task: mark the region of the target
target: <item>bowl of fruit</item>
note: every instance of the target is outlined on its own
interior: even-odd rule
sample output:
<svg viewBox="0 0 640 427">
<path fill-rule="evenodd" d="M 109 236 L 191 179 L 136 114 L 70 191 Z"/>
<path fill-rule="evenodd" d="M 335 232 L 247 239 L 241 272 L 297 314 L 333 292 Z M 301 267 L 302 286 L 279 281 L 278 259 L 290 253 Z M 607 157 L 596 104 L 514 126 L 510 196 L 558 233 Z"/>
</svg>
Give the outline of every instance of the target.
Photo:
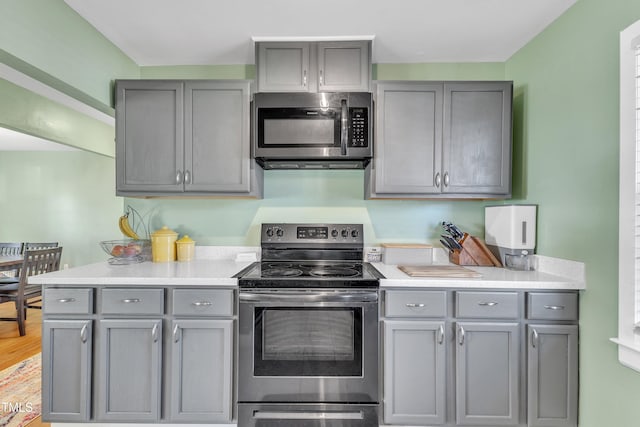
<svg viewBox="0 0 640 427">
<path fill-rule="evenodd" d="M 107 261 L 111 264 L 129 264 L 142 262 L 148 259 L 151 247 L 150 240 L 142 240 L 129 239 L 125 240 L 117 240 L 101 241 L 100 245 L 104 251 L 112 257 Z"/>
</svg>

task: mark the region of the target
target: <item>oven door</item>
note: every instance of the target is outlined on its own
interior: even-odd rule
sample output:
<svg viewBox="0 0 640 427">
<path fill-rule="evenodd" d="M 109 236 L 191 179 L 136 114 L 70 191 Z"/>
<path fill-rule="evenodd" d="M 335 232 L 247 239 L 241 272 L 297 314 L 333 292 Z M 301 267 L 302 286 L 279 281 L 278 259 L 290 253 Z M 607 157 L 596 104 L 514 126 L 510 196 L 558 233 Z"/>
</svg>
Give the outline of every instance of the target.
<svg viewBox="0 0 640 427">
<path fill-rule="evenodd" d="M 361 403 L 378 401 L 378 290 L 318 290 L 273 290 L 241 290 L 240 295 L 239 326 L 239 375 L 238 396 L 240 402 L 340 402 Z"/>
</svg>

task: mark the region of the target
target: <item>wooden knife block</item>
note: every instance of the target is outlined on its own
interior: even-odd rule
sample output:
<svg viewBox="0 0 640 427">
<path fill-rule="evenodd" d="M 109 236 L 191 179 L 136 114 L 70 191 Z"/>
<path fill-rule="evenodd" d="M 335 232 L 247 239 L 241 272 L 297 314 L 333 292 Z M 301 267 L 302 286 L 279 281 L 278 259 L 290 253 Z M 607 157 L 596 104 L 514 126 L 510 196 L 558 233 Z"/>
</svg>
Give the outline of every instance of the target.
<svg viewBox="0 0 640 427">
<path fill-rule="evenodd" d="M 461 251 L 457 249 L 449 253 L 449 261 L 457 265 L 478 266 L 489 266 L 502 267 L 501 263 L 488 248 L 482 240 L 465 233 L 463 238 L 459 242 L 462 247 Z"/>
</svg>

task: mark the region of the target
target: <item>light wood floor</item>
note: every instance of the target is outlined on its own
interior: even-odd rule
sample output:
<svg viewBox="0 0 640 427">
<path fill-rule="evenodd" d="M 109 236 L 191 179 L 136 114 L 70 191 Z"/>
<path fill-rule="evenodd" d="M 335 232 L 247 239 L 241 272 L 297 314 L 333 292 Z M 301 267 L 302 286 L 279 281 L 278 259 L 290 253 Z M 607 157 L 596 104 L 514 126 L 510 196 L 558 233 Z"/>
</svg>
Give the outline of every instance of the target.
<svg viewBox="0 0 640 427">
<path fill-rule="evenodd" d="M 22 337 L 19 336 L 17 322 L 4 321 L 0 321 L 0 370 L 7 368 L 41 351 L 41 321 L 42 317 L 41 310 L 33 309 L 29 309 L 28 312 L 26 328 L 26 335 Z M 15 307 L 13 303 L 4 303 L 0 305 L 0 317 L 11 317 L 15 316 Z M 30 423 L 28 427 L 38 427 L 42 426 L 49 427 L 50 424 L 41 422 L 40 416 Z"/>
</svg>

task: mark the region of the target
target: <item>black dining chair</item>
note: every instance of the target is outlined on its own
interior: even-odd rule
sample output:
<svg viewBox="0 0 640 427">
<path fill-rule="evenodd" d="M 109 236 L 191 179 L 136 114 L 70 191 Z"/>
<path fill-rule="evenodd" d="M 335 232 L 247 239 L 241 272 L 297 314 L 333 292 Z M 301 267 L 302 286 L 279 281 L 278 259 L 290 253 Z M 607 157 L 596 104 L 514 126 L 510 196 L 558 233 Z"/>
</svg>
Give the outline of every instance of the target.
<svg viewBox="0 0 640 427">
<path fill-rule="evenodd" d="M 53 248 L 38 250 L 25 250 L 23 264 L 19 267 L 18 282 L 14 284 L 10 284 L 0 285 L 0 303 L 9 302 L 14 302 L 16 307 L 16 318 L 0 318 L 3 321 L 17 321 L 19 330 L 20 336 L 26 335 L 26 329 L 25 325 L 27 308 L 40 308 L 42 307 L 34 304 L 42 301 L 42 296 L 41 285 L 28 285 L 28 277 L 59 270 L 62 250 L 62 247 Z"/>
</svg>

